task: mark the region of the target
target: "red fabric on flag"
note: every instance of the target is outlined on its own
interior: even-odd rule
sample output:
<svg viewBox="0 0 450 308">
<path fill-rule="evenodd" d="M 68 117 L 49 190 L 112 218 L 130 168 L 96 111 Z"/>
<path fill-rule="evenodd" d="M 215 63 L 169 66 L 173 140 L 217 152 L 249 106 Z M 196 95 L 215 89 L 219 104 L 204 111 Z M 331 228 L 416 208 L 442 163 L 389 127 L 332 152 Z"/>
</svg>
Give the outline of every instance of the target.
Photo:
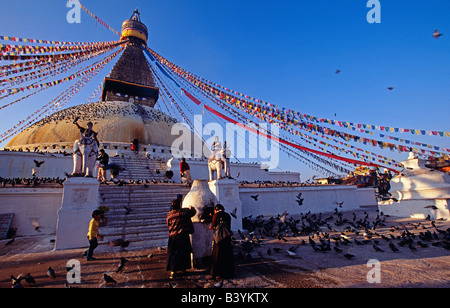
<svg viewBox="0 0 450 308">
<path fill-rule="evenodd" d="M 237 125 L 247 130 L 252 132 L 263 136 L 269 139 L 291 146 L 295 148 L 313 153 L 330 158 L 354 164 L 369 166 L 386 168 L 396 173 L 397 171 L 389 168 L 372 163 L 368 162 L 360 161 L 343 157 L 338 156 L 333 154 L 325 153 L 315 150 L 304 147 L 282 139 L 271 136 L 256 130 L 256 129 L 249 127 L 226 116 L 212 108 L 206 105 L 203 106 L 212 113 L 220 117 L 225 120 Z"/>
<path fill-rule="evenodd" d="M 182 90 L 185 95 L 189 97 L 192 101 L 198 105 L 202 104 L 201 103 L 200 101 L 193 96 L 188 92 L 182 88 L 181 90 Z"/>
</svg>

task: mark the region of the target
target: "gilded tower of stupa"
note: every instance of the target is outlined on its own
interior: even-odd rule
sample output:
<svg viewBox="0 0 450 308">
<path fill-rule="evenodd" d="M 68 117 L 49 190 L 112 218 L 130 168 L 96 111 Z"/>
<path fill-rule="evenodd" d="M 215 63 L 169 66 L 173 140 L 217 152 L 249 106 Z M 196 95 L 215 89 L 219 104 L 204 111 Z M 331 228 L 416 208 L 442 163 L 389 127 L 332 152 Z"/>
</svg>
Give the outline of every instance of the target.
<svg viewBox="0 0 450 308">
<path fill-rule="evenodd" d="M 7 144 L 6 148 L 14 150 L 31 151 L 71 151 L 73 143 L 80 135 L 79 129 L 73 124 L 74 119 L 79 118 L 78 123 L 83 127 L 89 122 L 93 122 L 93 130 L 97 132 L 100 146 L 109 151 L 129 150 L 131 141 L 138 139 L 141 151 L 145 151 L 170 157 L 170 148 L 173 142 L 178 136 L 171 134 L 172 127 L 178 121 L 154 107 L 159 97 L 159 90 L 155 84 L 155 80 L 143 51 L 148 39 L 148 29 L 141 21 L 139 12 L 136 8 L 130 19 L 123 21 L 121 39 L 126 42 L 122 53 L 109 74 L 104 80 L 101 102 L 84 104 L 59 111 L 37 122 L 15 137 Z"/>
</svg>

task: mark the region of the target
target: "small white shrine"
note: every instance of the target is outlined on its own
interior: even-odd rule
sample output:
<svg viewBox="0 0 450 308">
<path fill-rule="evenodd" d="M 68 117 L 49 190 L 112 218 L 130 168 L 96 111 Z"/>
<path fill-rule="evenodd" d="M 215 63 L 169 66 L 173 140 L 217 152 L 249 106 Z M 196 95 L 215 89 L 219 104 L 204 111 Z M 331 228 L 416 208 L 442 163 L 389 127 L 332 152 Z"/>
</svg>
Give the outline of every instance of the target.
<svg viewBox="0 0 450 308">
<path fill-rule="evenodd" d="M 417 157 L 411 152 L 407 160 L 402 162 L 405 169 L 397 176 L 391 179 L 391 188 L 392 200 L 379 201 L 379 210 L 386 214 L 394 216 L 420 218 L 441 219 L 450 219 L 449 203 L 450 197 L 450 175 L 433 169 L 427 168 L 424 160 Z"/>
</svg>

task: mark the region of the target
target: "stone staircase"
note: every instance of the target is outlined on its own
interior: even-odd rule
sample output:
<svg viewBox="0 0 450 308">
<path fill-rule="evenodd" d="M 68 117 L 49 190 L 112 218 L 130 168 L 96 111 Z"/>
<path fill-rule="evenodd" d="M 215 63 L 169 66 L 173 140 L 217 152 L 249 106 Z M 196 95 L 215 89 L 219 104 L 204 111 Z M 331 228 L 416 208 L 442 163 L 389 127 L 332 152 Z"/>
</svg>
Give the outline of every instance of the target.
<svg viewBox="0 0 450 308">
<path fill-rule="evenodd" d="M 162 180 L 166 179 L 165 173 L 167 166 L 165 161 L 147 158 L 133 157 L 133 154 L 125 157 L 110 157 L 110 164 L 115 164 L 126 170 L 124 170 L 119 172 L 118 178 L 121 179 L 123 178 L 136 180 L 143 179 L 147 179 Z"/>
<path fill-rule="evenodd" d="M 177 194 L 181 194 L 184 196 L 189 192 L 189 188 L 181 184 L 159 183 L 157 184 L 143 184 L 145 185 L 130 184 L 119 187 L 115 185 L 101 185 L 99 189 L 99 205 L 109 207 L 109 212 L 105 215 L 107 218 L 107 223 L 105 227 L 100 227 L 99 231 L 103 238 L 99 242 L 98 251 L 107 252 L 117 252 L 123 249 L 130 250 L 134 250 L 152 248 L 159 246 L 166 246 L 168 239 L 168 229 L 166 225 L 166 216 L 170 208 L 171 201 L 176 198 Z M 123 248 L 119 246 L 113 247 L 109 246 L 108 242 L 117 240 L 130 241 L 129 247 Z M 127 215 L 127 208 L 131 209 Z"/>
</svg>

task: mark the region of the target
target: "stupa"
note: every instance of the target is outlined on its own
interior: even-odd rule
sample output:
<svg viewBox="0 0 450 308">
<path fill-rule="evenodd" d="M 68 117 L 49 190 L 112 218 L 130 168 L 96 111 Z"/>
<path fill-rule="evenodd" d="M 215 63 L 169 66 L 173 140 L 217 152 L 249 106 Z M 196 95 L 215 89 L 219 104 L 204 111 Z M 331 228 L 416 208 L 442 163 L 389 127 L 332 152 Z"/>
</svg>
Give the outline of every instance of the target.
<svg viewBox="0 0 450 308">
<path fill-rule="evenodd" d="M 172 125 L 177 124 L 177 120 L 154 108 L 159 98 L 159 91 L 142 49 L 147 45 L 148 33 L 147 27 L 141 22 L 139 13 L 136 8 L 129 20 L 123 21 L 121 40 L 125 40 L 126 44 L 120 57 L 109 74 L 104 80 L 101 102 L 84 104 L 62 110 L 51 115 L 34 124 L 15 137 L 5 147 L 9 149 L 27 152 L 42 151 L 46 152 L 59 151 L 71 151 L 73 143 L 80 135 L 79 129 L 72 122 L 78 117 L 78 123 L 84 127 L 89 122 L 93 122 L 93 130 L 98 133 L 101 148 L 105 148 L 110 154 L 114 154 L 118 151 L 129 150 L 132 141 L 137 139 L 140 145 L 140 150 L 152 152 L 162 157 L 171 156 L 171 144 L 178 136 L 171 134 Z M 193 153 L 184 153 L 189 156 Z M 194 145 L 194 137 L 191 139 Z"/>
<path fill-rule="evenodd" d="M 392 199 L 379 202 L 379 210 L 386 214 L 394 216 L 422 218 L 437 219 L 450 219 L 449 201 L 450 199 L 450 177 L 448 174 L 429 168 L 425 166 L 426 161 L 417 157 L 412 151 L 407 160 L 402 162 L 405 169 L 398 175 L 391 180 L 391 191 Z"/>
</svg>

